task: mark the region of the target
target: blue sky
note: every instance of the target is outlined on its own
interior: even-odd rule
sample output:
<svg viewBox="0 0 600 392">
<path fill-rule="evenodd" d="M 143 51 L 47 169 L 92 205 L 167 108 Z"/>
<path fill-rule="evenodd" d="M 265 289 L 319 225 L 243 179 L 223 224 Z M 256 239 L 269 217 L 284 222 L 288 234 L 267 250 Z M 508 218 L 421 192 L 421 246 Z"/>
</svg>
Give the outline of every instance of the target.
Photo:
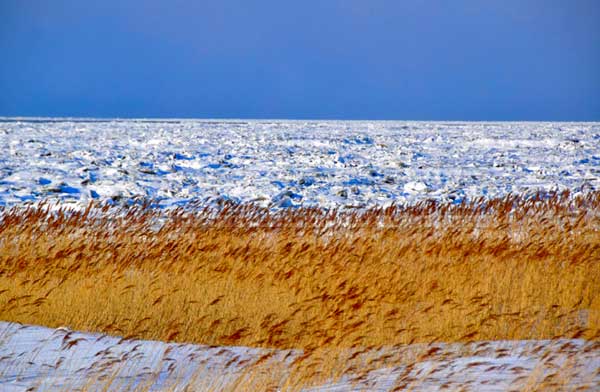
<svg viewBox="0 0 600 392">
<path fill-rule="evenodd" d="M 287 1 L 255 0 L 171 1 L 141 0 L 66 1 L 58 0 L 0 0 L 0 116 L 21 116 L 256 118 L 300 118 L 443 120 L 600 120 L 600 1 L 596 0 L 428 0 L 321 0 Z"/>
</svg>

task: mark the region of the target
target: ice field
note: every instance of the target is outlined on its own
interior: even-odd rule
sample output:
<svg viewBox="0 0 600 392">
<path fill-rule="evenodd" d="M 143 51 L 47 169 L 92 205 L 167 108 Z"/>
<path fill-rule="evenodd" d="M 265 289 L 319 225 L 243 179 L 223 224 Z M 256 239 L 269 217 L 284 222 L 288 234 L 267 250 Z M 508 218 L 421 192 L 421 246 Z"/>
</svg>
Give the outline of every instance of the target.
<svg viewBox="0 0 600 392">
<path fill-rule="evenodd" d="M 345 207 L 358 208 L 395 203 L 409 204 L 424 200 L 459 202 L 465 199 L 568 189 L 574 193 L 600 189 L 600 123 L 453 123 L 337 121 L 133 120 L 5 119 L 0 119 L 0 206 L 22 205 L 48 199 L 74 206 L 87 204 L 92 198 L 121 205 L 142 199 L 153 199 L 161 206 L 184 205 L 190 202 L 210 204 L 225 200 L 256 203 L 273 208 L 300 206 Z"/>
</svg>

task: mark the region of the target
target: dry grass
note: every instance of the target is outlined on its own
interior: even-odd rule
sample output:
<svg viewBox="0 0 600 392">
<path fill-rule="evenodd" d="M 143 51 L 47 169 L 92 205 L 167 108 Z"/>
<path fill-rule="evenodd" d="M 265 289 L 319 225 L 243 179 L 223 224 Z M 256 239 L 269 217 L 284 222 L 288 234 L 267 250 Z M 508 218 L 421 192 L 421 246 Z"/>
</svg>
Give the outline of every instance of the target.
<svg viewBox="0 0 600 392">
<path fill-rule="evenodd" d="M 301 209 L 273 212 L 251 205 L 226 205 L 218 210 L 200 208 L 167 212 L 138 207 L 114 210 L 91 205 L 85 212 L 52 211 L 48 208 L 4 210 L 0 215 L 0 319 L 4 320 L 89 331 L 102 331 L 120 336 L 221 345 L 241 345 L 283 348 L 302 348 L 308 353 L 323 347 L 371 349 L 378 346 L 422 342 L 581 337 L 592 340 L 600 339 L 600 193 L 574 198 L 566 194 L 524 199 L 516 196 L 458 205 L 423 203 L 413 207 L 395 207 L 356 212 Z"/>
</svg>

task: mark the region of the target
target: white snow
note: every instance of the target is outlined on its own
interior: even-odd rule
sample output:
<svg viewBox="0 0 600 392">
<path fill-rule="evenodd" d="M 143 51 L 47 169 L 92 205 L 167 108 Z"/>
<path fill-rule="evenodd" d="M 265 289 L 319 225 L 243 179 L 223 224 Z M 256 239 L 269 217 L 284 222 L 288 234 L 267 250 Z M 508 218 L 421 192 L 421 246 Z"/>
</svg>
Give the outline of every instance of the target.
<svg viewBox="0 0 600 392">
<path fill-rule="evenodd" d="M 25 391 L 29 388 L 47 391 L 69 391 L 84 388 L 89 391 L 133 389 L 140 386 L 147 390 L 183 390 L 188 384 L 191 390 L 226 390 L 242 377 L 256 378 L 254 362 L 267 353 L 273 353 L 265 367 L 273 371 L 269 376 L 281 385 L 286 382 L 286 368 L 303 352 L 284 350 L 273 350 L 242 347 L 213 347 L 189 344 L 169 344 L 155 341 L 125 340 L 104 335 L 76 332 L 63 328 L 55 329 L 0 322 L 0 390 L 5 391 Z M 306 390 L 323 391 L 350 391 L 355 390 L 388 391 L 399 385 L 414 391 L 436 390 L 445 385 L 451 390 L 495 391 L 520 390 L 553 377 L 566 389 L 573 390 L 579 387 L 600 388 L 600 344 L 577 340 L 556 340 L 552 341 L 504 341 L 451 344 L 414 345 L 394 348 L 384 348 L 365 355 L 371 359 L 383 358 L 392 353 L 401 354 L 405 362 L 372 370 L 362 381 L 356 381 L 357 375 L 351 373 Z M 422 355 L 436 347 L 438 352 L 428 356 Z"/>
<path fill-rule="evenodd" d="M 306 205 L 328 207 L 365 206 L 412 203 L 428 199 L 459 202 L 464 199 L 502 196 L 508 193 L 528 193 L 566 189 L 585 192 L 600 188 L 600 123 L 455 123 L 329 121 L 149 120 L 0 119 L 0 206 L 21 205 L 47 199 L 83 206 L 92 198 L 124 204 L 142 198 L 158 199 L 161 206 L 184 205 L 190 201 L 206 205 L 222 198 L 240 202 L 253 201 L 264 206 L 283 207 Z"/>
</svg>

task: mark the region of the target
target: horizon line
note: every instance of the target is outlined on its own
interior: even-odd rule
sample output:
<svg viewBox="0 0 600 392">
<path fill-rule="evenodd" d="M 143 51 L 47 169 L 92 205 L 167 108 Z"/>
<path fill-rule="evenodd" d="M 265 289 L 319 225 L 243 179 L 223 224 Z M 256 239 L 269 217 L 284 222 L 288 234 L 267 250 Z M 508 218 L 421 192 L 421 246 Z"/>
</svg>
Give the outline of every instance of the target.
<svg viewBox="0 0 600 392">
<path fill-rule="evenodd" d="M 300 121 L 315 122 L 319 121 L 330 122 L 409 122 L 434 123 L 600 123 L 600 119 L 594 120 L 487 120 L 466 120 L 448 119 L 444 120 L 404 119 L 351 118 L 298 118 L 268 117 L 149 117 L 93 116 L 8 116 L 0 115 L 0 122 L 14 122 L 18 121 L 27 122 L 101 122 L 118 121 L 161 122 L 196 121 L 221 121 L 225 122 L 232 121 L 288 121 L 293 122 Z"/>
</svg>

